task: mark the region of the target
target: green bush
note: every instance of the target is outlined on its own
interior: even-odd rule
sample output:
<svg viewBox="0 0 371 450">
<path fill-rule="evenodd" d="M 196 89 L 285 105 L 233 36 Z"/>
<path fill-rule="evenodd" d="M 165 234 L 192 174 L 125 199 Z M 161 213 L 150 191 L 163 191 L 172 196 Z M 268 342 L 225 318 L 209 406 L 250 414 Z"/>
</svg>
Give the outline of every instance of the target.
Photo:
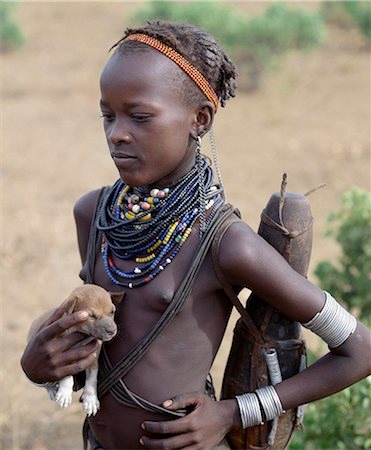
<svg viewBox="0 0 371 450">
<path fill-rule="evenodd" d="M 7 2 L 0 2 L 0 51 L 4 52 L 13 50 L 18 48 L 22 46 L 25 40 L 23 35 L 17 23 L 15 16 L 15 9 L 17 5 L 13 3 Z"/>
<path fill-rule="evenodd" d="M 348 28 L 352 25 L 357 27 L 368 43 L 371 43 L 371 3 L 368 1 L 345 1 L 329 2 L 327 1 L 322 4 L 322 9 L 325 20 L 331 23 L 334 23 L 343 27 Z"/>
<path fill-rule="evenodd" d="M 298 7 L 294 8 L 279 4 L 273 4 L 267 8 L 263 14 L 251 18 L 241 34 L 241 39 L 239 48 L 235 52 L 238 56 L 237 61 L 241 62 L 247 73 L 252 83 L 252 89 L 259 87 L 262 73 L 268 68 L 272 67 L 278 63 L 280 58 L 290 51 L 295 50 L 306 51 L 319 45 L 324 37 L 324 30 L 321 18 L 318 14 L 312 12 Z"/>
<path fill-rule="evenodd" d="M 320 281 L 320 286 L 331 293 L 346 304 L 348 308 L 354 308 L 360 317 L 367 323 L 371 309 L 371 197 L 370 193 L 358 188 L 354 188 L 342 195 L 342 205 L 338 211 L 329 215 L 328 219 L 330 227 L 326 234 L 336 239 L 340 246 L 342 251 L 339 261 L 338 267 L 327 261 L 319 263 L 315 271 Z M 371 450 L 371 421 L 370 417 L 371 397 L 371 376 L 337 394 L 308 405 L 304 417 L 304 433 L 296 433 L 295 437 L 289 448 L 291 450 Z M 369 354 L 364 356 L 369 359 Z"/>
<path fill-rule="evenodd" d="M 304 417 L 304 432 L 297 432 L 292 442 L 289 447 L 289 450 L 371 450 L 371 424 L 370 415 L 371 401 L 370 397 L 371 389 L 371 377 L 370 377 L 332 396 L 314 403 L 307 405 Z"/>
<path fill-rule="evenodd" d="M 177 2 L 165 0 L 147 2 L 139 7 L 133 18 L 136 21 L 142 22 L 155 19 L 186 23 L 192 24 L 206 30 L 218 38 L 228 50 L 238 45 L 239 35 L 246 25 L 248 19 L 229 6 L 219 2 L 208 1 L 200 2 Z"/>
<path fill-rule="evenodd" d="M 262 74 L 266 69 L 274 66 L 282 55 L 291 50 L 305 50 L 317 46 L 323 38 L 324 31 L 320 15 L 298 7 L 289 7 L 279 4 L 270 5 L 261 15 L 249 17 L 235 10 L 232 6 L 217 2 L 189 2 L 151 1 L 141 6 L 134 15 L 133 20 L 141 22 L 148 20 L 159 19 L 193 24 L 209 32 L 217 38 L 239 66 L 240 72 L 247 74 L 249 81 L 249 88 L 253 90 L 259 87 Z"/>
<path fill-rule="evenodd" d="M 342 1 L 341 3 L 344 9 L 349 15 L 356 26 L 360 31 L 369 43 L 371 43 L 371 3 L 368 1 Z"/>
<path fill-rule="evenodd" d="M 322 288 L 329 291 L 337 298 L 346 304 L 349 309 L 355 308 L 360 318 L 366 321 L 370 318 L 371 307 L 371 196 L 369 192 L 358 188 L 354 188 L 344 194 L 342 198 L 342 206 L 338 212 L 330 214 L 328 220 L 330 227 L 326 234 L 335 238 L 341 248 L 341 253 L 337 266 L 328 261 L 323 261 L 318 264 L 315 273 L 319 279 Z"/>
</svg>

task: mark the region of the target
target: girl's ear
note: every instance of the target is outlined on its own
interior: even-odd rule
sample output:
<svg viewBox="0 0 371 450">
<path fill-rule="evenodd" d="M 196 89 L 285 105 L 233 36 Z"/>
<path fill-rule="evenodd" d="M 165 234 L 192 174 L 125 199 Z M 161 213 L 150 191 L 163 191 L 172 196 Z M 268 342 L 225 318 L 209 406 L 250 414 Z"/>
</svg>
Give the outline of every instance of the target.
<svg viewBox="0 0 371 450">
<path fill-rule="evenodd" d="M 198 136 L 202 137 L 204 135 L 209 131 L 212 126 L 214 118 L 215 113 L 215 109 L 213 104 L 209 101 L 205 100 L 205 101 L 201 102 L 195 111 L 194 119 L 192 124 L 191 135 L 196 141 Z"/>
</svg>

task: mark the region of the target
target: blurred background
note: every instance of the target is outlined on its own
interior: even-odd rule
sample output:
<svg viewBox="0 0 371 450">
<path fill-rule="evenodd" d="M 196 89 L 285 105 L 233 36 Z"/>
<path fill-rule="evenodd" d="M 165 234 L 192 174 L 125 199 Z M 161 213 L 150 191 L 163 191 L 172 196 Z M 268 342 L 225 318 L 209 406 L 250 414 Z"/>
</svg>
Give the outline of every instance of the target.
<svg viewBox="0 0 371 450">
<path fill-rule="evenodd" d="M 279 190 L 282 174 L 288 173 L 288 190 L 304 193 L 324 182 L 327 186 L 310 196 L 315 225 L 310 279 L 322 285 L 335 273 L 341 278 L 344 248 L 336 242 L 336 235 L 324 238 L 328 214 L 341 210 L 339 222 L 355 217 L 353 206 L 356 201 L 362 227 L 369 219 L 370 157 L 370 2 L 156 2 L 40 2 L 0 2 L 0 32 L 2 187 L 1 194 L 1 297 L 2 301 L 0 447 L 5 450 L 81 449 L 80 429 L 83 417 L 77 394 L 73 405 L 65 412 L 49 401 L 44 390 L 35 388 L 26 381 L 19 364 L 30 322 L 43 311 L 60 303 L 80 281 L 77 275 L 80 268 L 72 211 L 75 201 L 87 191 L 114 182 L 117 175 L 107 151 L 99 114 L 99 74 L 108 57 L 108 48 L 120 38 L 125 27 L 155 17 L 194 23 L 216 34 L 240 68 L 240 83 L 237 97 L 216 115 L 215 129 L 220 163 L 228 200 L 240 208 L 243 218 L 256 230 L 260 214 L 272 193 Z M 363 383 L 352 393 L 347 392 L 332 403 L 317 402 L 307 413 L 307 434 L 300 434 L 290 449 L 371 449 L 366 399 L 369 385 Z M 212 373 L 219 390 L 236 316 L 233 315 Z M 366 274 L 362 281 L 366 294 L 361 300 L 370 304 L 370 281 Z M 370 241 L 361 230 L 362 243 L 357 254 L 370 248 Z M 330 437 L 320 426 L 328 421 L 329 413 L 333 424 Z M 324 351 L 318 342 L 309 338 L 312 353 Z M 370 269 L 371 249 L 361 263 L 365 270 Z M 362 303 L 347 305 L 362 313 Z M 360 274 L 353 271 L 353 284 L 360 286 L 354 277 Z M 348 193 L 356 185 L 356 195 Z M 206 142 L 204 152 L 210 152 Z"/>
</svg>

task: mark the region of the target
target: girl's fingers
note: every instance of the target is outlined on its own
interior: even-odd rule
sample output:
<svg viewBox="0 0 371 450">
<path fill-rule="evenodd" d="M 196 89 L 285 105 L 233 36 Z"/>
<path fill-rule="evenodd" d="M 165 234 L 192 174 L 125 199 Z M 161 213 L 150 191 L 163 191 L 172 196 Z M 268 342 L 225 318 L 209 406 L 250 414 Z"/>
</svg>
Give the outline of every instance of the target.
<svg viewBox="0 0 371 450">
<path fill-rule="evenodd" d="M 89 316 L 88 311 L 78 311 L 72 314 L 56 319 L 60 313 L 57 309 L 47 321 L 51 324 L 42 329 L 40 333 L 42 333 L 44 338 L 48 340 L 52 339 L 64 333 L 68 329 L 80 323 L 85 321 Z"/>
<path fill-rule="evenodd" d="M 100 341 L 94 340 L 88 344 L 69 349 L 61 354 L 61 363 L 64 365 L 68 365 L 72 363 L 77 361 L 82 360 L 87 357 L 91 354 L 97 352 L 100 348 Z"/>
<path fill-rule="evenodd" d="M 59 370 L 58 368 L 57 377 L 57 381 L 67 376 L 72 375 L 76 375 L 83 371 L 89 367 L 95 362 L 97 357 L 97 353 L 93 352 L 88 355 L 82 359 L 73 362 L 67 365 L 63 365 Z"/>
<path fill-rule="evenodd" d="M 194 393 L 183 394 L 175 396 L 174 397 L 163 402 L 162 406 L 163 406 L 168 409 L 173 410 L 182 409 L 186 408 L 190 406 L 195 406 L 201 400 L 202 396 L 203 395 L 198 392 L 192 392 Z"/>
<path fill-rule="evenodd" d="M 56 307 L 49 317 L 42 326 L 41 328 L 44 328 L 48 326 L 56 321 L 62 317 L 65 311 L 60 307 L 57 308 Z"/>
<path fill-rule="evenodd" d="M 142 429 L 149 433 L 158 434 L 165 434 L 163 435 L 172 434 L 179 434 L 188 432 L 192 430 L 192 425 L 189 420 L 188 415 L 182 418 L 169 421 L 156 421 L 158 422 L 150 421 L 145 421 L 142 425 Z"/>
</svg>

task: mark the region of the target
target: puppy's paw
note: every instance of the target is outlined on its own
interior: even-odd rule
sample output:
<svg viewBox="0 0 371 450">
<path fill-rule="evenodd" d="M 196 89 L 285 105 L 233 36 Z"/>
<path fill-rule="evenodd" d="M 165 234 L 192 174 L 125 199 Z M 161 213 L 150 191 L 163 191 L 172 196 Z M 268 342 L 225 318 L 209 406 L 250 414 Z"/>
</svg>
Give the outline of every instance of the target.
<svg viewBox="0 0 371 450">
<path fill-rule="evenodd" d="M 96 415 L 100 407 L 100 403 L 96 395 L 96 394 L 84 392 L 82 396 L 83 409 L 86 414 L 88 417 Z"/>
<path fill-rule="evenodd" d="M 71 391 L 67 391 L 60 388 L 57 393 L 55 397 L 55 401 L 58 403 L 61 408 L 67 408 L 72 402 L 72 393 Z"/>
<path fill-rule="evenodd" d="M 73 383 L 73 377 L 69 376 L 64 378 L 59 382 L 59 385 L 57 393 L 55 397 L 56 402 L 58 403 L 61 408 L 66 408 L 70 405 L 72 401 Z"/>
</svg>

